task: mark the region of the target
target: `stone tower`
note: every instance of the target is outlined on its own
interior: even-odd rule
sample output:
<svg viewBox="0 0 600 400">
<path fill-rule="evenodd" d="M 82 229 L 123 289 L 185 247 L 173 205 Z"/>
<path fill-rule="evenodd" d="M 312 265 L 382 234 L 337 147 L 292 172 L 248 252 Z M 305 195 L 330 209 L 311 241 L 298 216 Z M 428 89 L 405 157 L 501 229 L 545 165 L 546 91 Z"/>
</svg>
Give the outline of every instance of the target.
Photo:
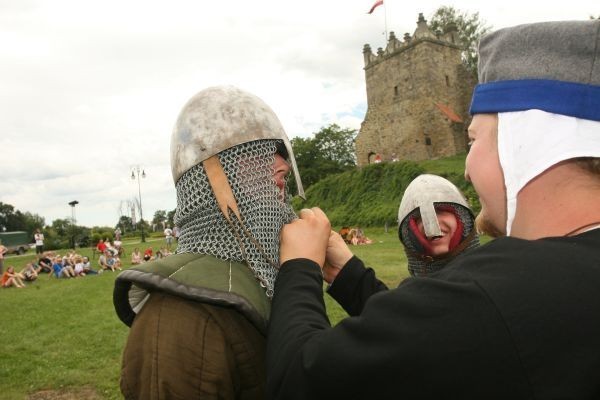
<svg viewBox="0 0 600 400">
<path fill-rule="evenodd" d="M 465 151 L 467 142 L 466 128 L 469 118 L 468 109 L 476 78 L 466 70 L 461 61 L 461 54 L 456 27 L 451 27 L 443 34 L 431 32 L 422 14 L 418 15 L 417 29 L 411 37 L 407 32 L 401 42 L 391 31 L 385 50 L 379 47 L 376 55 L 372 53 L 370 46 L 366 44 L 363 50 L 364 58 L 368 109 L 356 140 L 357 162 L 359 166 L 381 161 L 406 160 L 418 161 L 454 155 Z"/>
</svg>

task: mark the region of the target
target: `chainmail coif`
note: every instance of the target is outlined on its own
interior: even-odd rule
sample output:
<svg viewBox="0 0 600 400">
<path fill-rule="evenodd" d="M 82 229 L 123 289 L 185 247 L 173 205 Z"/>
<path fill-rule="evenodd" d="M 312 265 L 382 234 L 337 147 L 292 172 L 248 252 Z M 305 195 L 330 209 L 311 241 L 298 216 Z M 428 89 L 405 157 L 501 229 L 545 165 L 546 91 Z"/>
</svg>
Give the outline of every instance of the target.
<svg viewBox="0 0 600 400">
<path fill-rule="evenodd" d="M 429 259 L 425 259 L 421 257 L 425 251 L 411 232 L 409 226 L 409 220 L 414 217 L 421 217 L 418 207 L 405 217 L 400 226 L 399 231 L 399 236 L 407 251 L 406 252 L 409 273 L 413 276 L 426 276 L 438 271 L 445 267 L 449 262 L 455 258 L 458 254 L 452 254 L 447 257 L 438 259 L 434 258 Z M 450 203 L 436 202 L 435 206 L 444 206 L 451 207 L 455 210 L 455 214 L 459 217 L 463 225 L 463 231 L 460 243 L 463 243 L 474 229 L 474 219 L 470 211 L 464 207 L 455 203 Z M 475 234 L 466 246 L 460 253 L 464 252 L 479 246 L 479 237 Z"/>
<path fill-rule="evenodd" d="M 273 177 L 273 166 L 278 140 L 259 140 L 235 146 L 219 153 L 219 158 L 237 202 L 244 229 L 231 214 L 235 232 L 222 214 L 217 204 L 204 169 L 201 163 L 193 167 L 182 175 L 176 184 L 177 198 L 177 208 L 175 216 L 175 224 L 180 227 L 180 234 L 176 253 L 193 253 L 208 254 L 223 259 L 241 262 L 246 261 L 268 296 L 272 298 L 275 280 L 279 266 L 279 234 L 283 225 L 297 218 L 290 204 L 290 196 L 286 186 L 283 196 Z M 249 239 L 247 232 L 255 239 Z M 236 235 L 242 241 L 241 247 Z"/>
</svg>

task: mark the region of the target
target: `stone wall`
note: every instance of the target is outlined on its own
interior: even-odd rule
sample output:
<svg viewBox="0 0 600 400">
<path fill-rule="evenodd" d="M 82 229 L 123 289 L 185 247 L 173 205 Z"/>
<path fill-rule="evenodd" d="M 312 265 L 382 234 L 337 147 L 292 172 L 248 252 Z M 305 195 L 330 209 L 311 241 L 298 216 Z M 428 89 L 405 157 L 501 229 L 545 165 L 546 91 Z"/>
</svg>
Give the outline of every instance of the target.
<svg viewBox="0 0 600 400">
<path fill-rule="evenodd" d="M 359 166 L 373 162 L 377 154 L 383 161 L 400 160 L 422 160 L 448 156 L 463 152 L 466 148 L 466 127 L 469 119 L 468 108 L 475 81 L 461 64 L 461 49 L 456 43 L 456 31 L 451 31 L 442 36 L 435 35 L 430 30 L 420 14 L 417 29 L 412 37 L 407 34 L 401 43 L 392 32 L 385 50 L 380 48 L 375 56 L 367 44 L 364 49 L 368 109 L 356 140 L 357 161 Z"/>
</svg>

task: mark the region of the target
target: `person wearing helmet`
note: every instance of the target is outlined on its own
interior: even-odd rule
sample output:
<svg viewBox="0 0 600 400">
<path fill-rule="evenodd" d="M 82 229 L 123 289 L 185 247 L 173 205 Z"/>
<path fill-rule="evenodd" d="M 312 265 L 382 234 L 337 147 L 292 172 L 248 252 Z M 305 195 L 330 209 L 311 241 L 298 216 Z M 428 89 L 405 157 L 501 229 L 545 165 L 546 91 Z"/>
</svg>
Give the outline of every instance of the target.
<svg viewBox="0 0 600 400">
<path fill-rule="evenodd" d="M 503 236 L 458 256 L 427 278 L 408 278 L 397 288 L 378 293 L 367 299 L 359 315 L 347 318 L 331 328 L 323 301 L 322 276 L 331 229 L 327 216 L 318 208 L 300 211 L 299 218 L 282 228 L 279 272 L 272 304 L 267 351 L 268 396 L 272 399 L 390 398 L 531 399 L 597 399 L 600 392 L 600 290 L 600 40 L 600 20 L 533 23 L 499 30 L 482 37 L 479 47 L 479 85 L 475 88 L 471 109 L 474 116 L 468 133 L 472 143 L 465 164 L 465 177 L 472 182 L 482 205 L 480 220 Z M 360 279 L 347 283 L 361 286 Z"/>
<path fill-rule="evenodd" d="M 203 398 L 238 399 L 263 399 L 265 386 L 265 336 L 275 278 L 279 267 L 279 234 L 282 226 L 297 217 L 290 206 L 290 196 L 286 188 L 286 178 L 291 166 L 295 173 L 299 195 L 304 193 L 289 140 L 273 111 L 258 97 L 234 87 L 209 87 L 193 96 L 183 108 L 174 127 L 171 142 L 171 166 L 177 194 L 177 207 L 174 221 L 180 230 L 176 254 L 123 271 L 116 279 L 114 293 L 115 309 L 120 319 L 131 328 L 123 355 L 121 390 L 126 399 Z"/>
<path fill-rule="evenodd" d="M 400 240 L 404 246 L 407 258 L 409 273 L 414 276 L 425 276 L 440 270 L 450 261 L 464 250 L 477 247 L 479 242 L 474 223 L 475 218 L 465 198 L 455 185 L 443 178 L 435 175 L 425 174 L 414 179 L 408 186 L 401 201 L 398 214 L 399 227 L 398 232 Z"/>
<path fill-rule="evenodd" d="M 474 217 L 465 199 L 456 186 L 449 181 L 436 175 L 425 174 L 417 177 L 406 188 L 399 207 L 398 217 L 399 223 L 398 234 L 407 258 L 408 270 L 411 276 L 426 277 L 440 270 L 458 255 L 479 245 L 479 240 L 475 230 Z M 330 285 L 327 291 L 350 315 L 359 315 L 367 299 L 372 295 L 380 291 L 388 290 L 387 286 L 376 278 L 375 273 L 371 268 L 366 268 L 361 260 L 353 254 L 339 234 L 332 232 L 329 238 L 325 262 L 322 270 L 324 280 Z M 360 281 L 360 285 L 350 283 Z"/>
</svg>

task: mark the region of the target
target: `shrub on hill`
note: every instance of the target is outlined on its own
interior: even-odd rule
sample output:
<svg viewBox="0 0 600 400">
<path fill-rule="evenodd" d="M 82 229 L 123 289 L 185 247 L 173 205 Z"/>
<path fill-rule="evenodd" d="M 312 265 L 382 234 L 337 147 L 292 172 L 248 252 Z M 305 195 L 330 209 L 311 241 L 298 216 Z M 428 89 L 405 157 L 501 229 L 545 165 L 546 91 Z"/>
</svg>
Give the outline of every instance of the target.
<svg viewBox="0 0 600 400">
<path fill-rule="evenodd" d="M 306 192 L 306 202 L 296 196 L 291 203 L 297 211 L 303 208 L 318 206 L 326 212 L 333 226 L 342 226 L 346 225 L 359 226 L 395 226 L 397 222 L 398 207 L 402 196 L 409 183 L 420 174 L 429 173 L 439 175 L 453 182 L 465 195 L 475 213 L 480 209 L 478 198 L 470 183 L 466 182 L 464 178 L 464 154 L 446 159 L 425 161 L 421 163 L 406 161 L 390 163 L 373 164 L 359 168 L 354 168 L 346 172 L 329 176 L 310 186 Z"/>
</svg>

